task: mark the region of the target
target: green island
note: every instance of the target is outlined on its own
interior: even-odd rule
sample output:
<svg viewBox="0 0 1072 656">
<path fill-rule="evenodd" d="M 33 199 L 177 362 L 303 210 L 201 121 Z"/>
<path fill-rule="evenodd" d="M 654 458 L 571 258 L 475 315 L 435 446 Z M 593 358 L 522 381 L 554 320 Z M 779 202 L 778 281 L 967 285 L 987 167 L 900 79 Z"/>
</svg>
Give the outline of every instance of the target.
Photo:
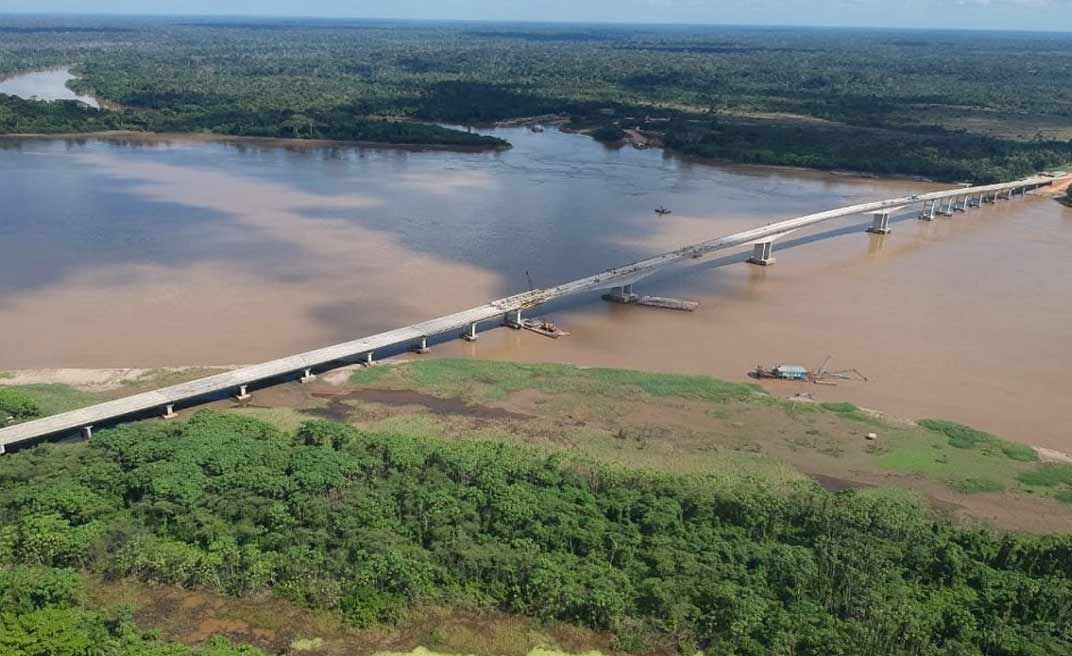
<svg viewBox="0 0 1072 656">
<path fill-rule="evenodd" d="M 1012 179 L 1071 162 L 1072 42 L 1065 34 L 797 28 L 494 24 L 338 20 L 8 16 L 0 18 L 0 76 L 69 65 L 79 77 L 71 86 L 100 98 L 109 109 L 95 110 L 71 101 L 40 103 L 0 95 L 0 134 L 79 133 L 121 130 L 494 148 L 507 147 L 504 140 L 440 125 L 480 125 L 536 117 L 614 144 L 663 145 L 677 153 L 725 161 L 926 177 L 936 180 L 986 182 Z"/>
<path fill-rule="evenodd" d="M 170 421 L 151 419 L 97 432 L 89 443 L 45 444 L 0 458 L 0 650 L 17 656 L 45 654 L 377 654 L 426 647 L 447 654 L 522 656 L 541 646 L 571 653 L 718 654 L 1062 655 L 1072 650 L 1072 465 L 1041 461 L 1034 449 L 939 418 L 908 422 L 847 404 L 778 398 L 756 386 L 696 376 L 473 360 L 422 360 L 397 363 L 259 390 L 250 405 L 223 400 Z M 58 385 L 17 385 L 0 378 L 0 412 L 21 421 L 204 373 L 150 372 L 117 389 L 89 391 Z"/>
</svg>

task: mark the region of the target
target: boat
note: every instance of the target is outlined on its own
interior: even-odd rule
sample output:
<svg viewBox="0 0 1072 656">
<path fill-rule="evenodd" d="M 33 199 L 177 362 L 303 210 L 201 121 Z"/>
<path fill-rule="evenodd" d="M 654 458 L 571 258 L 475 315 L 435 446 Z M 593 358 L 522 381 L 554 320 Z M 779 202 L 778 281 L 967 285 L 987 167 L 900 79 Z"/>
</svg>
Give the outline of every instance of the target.
<svg viewBox="0 0 1072 656">
<path fill-rule="evenodd" d="M 542 133 L 544 132 L 544 128 L 540 125 L 531 125 L 529 128 L 531 132 L 536 133 Z"/>
<path fill-rule="evenodd" d="M 672 210 L 662 206 L 661 206 L 654 209 L 654 212 L 659 215 L 668 215 L 672 213 Z"/>
</svg>

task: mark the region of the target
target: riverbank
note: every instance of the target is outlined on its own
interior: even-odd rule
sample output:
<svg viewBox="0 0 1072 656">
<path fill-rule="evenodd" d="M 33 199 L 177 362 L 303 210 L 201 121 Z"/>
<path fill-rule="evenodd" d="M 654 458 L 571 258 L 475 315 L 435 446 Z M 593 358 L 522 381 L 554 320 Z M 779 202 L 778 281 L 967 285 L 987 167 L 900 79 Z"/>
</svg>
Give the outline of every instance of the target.
<svg viewBox="0 0 1072 656">
<path fill-rule="evenodd" d="M 37 133 L 12 133 L 0 134 L 0 140 L 13 141 L 98 139 L 103 140 L 151 143 L 165 143 L 179 141 L 194 143 L 235 143 L 294 149 L 313 149 L 331 147 L 369 148 L 418 152 L 435 151 L 458 152 L 482 152 L 510 150 L 511 146 L 508 142 L 493 145 L 425 144 L 390 143 L 386 142 L 243 136 L 194 132 L 149 132 L 125 130 L 104 130 L 87 132 Z"/>
<path fill-rule="evenodd" d="M 1072 507 L 1054 498 L 1065 487 L 1028 484 L 1034 471 L 1066 466 L 1072 456 L 1056 450 L 1023 446 L 952 422 L 917 422 L 842 402 L 820 402 L 787 389 L 781 396 L 751 385 L 721 381 L 707 376 L 682 376 L 611 369 L 471 360 L 420 360 L 404 357 L 371 369 L 352 367 L 325 373 L 313 384 L 283 384 L 258 391 L 249 402 L 219 401 L 209 406 L 257 418 L 291 431 L 310 416 L 345 422 L 366 430 L 431 439 L 500 441 L 554 452 L 564 450 L 616 465 L 680 474 L 716 476 L 727 481 L 759 479 L 776 488 L 810 478 L 829 490 L 902 488 L 925 498 L 936 512 L 969 521 L 983 521 L 1000 528 L 1033 532 L 1072 531 Z M 218 372 L 204 368 L 150 370 L 45 370 L 6 372 L 0 387 L 23 390 L 54 413 Z"/>
</svg>

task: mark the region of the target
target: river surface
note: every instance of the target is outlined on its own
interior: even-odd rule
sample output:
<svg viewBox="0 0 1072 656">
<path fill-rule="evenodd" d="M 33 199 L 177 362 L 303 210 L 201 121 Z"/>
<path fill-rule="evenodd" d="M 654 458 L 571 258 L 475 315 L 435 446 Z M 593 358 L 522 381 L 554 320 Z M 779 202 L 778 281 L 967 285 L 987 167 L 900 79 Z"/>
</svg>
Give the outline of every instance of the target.
<svg viewBox="0 0 1072 656">
<path fill-rule="evenodd" d="M 170 140 L 0 140 L 0 369 L 253 363 L 386 330 L 480 304 L 526 288 L 526 270 L 537 286 L 547 286 L 682 245 L 818 210 L 941 187 L 926 183 L 868 179 L 780 169 L 711 166 L 665 155 L 657 150 L 609 149 L 581 135 L 500 128 L 515 148 L 495 154 Z M 901 416 L 951 418 L 1033 444 L 1072 451 L 1068 376 L 1072 370 L 1072 211 L 1047 198 L 1030 197 L 926 223 L 903 214 L 884 238 L 862 232 L 868 217 L 849 218 L 794 235 L 776 246 L 777 263 L 767 269 L 743 263 L 744 252 L 718 255 L 637 285 L 640 292 L 700 300 L 695 314 L 606 304 L 595 293 L 546 311 L 573 335 L 555 341 L 528 332 L 488 331 L 473 345 L 454 340 L 435 347 L 436 354 L 601 365 L 708 374 L 741 381 L 756 364 L 795 363 L 815 368 L 830 354 L 835 368 L 857 368 L 870 382 L 824 386 L 768 385 L 774 393 L 813 392 L 819 399 L 846 400 Z M 661 204 L 674 210 L 668 217 L 652 213 Z"/>
<path fill-rule="evenodd" d="M 38 99 L 47 101 L 60 100 L 76 100 L 95 108 L 99 108 L 99 103 L 95 98 L 77 93 L 66 86 L 68 81 L 76 78 L 66 67 L 28 73 L 15 76 L 0 80 L 0 94 L 12 95 L 26 99 Z"/>
</svg>

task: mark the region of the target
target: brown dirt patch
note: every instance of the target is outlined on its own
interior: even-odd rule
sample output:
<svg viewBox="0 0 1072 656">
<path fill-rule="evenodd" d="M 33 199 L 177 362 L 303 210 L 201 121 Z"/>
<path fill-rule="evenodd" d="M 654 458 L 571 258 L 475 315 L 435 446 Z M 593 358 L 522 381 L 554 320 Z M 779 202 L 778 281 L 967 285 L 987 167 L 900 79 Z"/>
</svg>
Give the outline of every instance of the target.
<svg viewBox="0 0 1072 656">
<path fill-rule="evenodd" d="M 353 410 L 348 401 L 358 401 L 396 408 L 417 406 L 439 416 L 455 415 L 479 419 L 522 419 L 526 416 L 498 407 L 483 405 L 470 405 L 457 398 L 443 398 L 415 391 L 386 389 L 365 388 L 342 392 L 312 392 L 311 397 L 328 400 L 327 407 L 307 410 L 306 413 L 340 421 L 345 421 Z"/>
<path fill-rule="evenodd" d="M 419 646 L 449 653 L 506 656 L 525 656 L 533 647 L 553 645 L 573 654 L 595 649 L 609 653 L 610 636 L 566 624 L 543 624 L 529 618 L 508 615 L 494 611 L 465 611 L 434 607 L 419 607 L 410 610 L 406 619 L 399 625 L 358 629 L 344 623 L 340 617 L 328 611 L 318 612 L 297 607 L 284 600 L 265 594 L 242 597 L 231 597 L 206 591 L 181 589 L 131 580 L 106 581 L 91 577 L 89 585 L 90 602 L 99 607 L 130 606 L 138 626 L 159 631 L 162 639 L 198 646 L 214 636 L 222 635 L 236 642 L 252 644 L 271 654 L 293 654 L 290 645 L 296 640 L 320 640 L 320 647 L 301 652 L 315 656 L 347 656 L 372 654 L 383 651 L 408 652 Z"/>
<path fill-rule="evenodd" d="M 808 475 L 822 487 L 828 491 L 833 492 L 839 492 L 847 490 L 863 489 L 874 486 L 871 484 L 824 474 L 813 473 Z"/>
</svg>

